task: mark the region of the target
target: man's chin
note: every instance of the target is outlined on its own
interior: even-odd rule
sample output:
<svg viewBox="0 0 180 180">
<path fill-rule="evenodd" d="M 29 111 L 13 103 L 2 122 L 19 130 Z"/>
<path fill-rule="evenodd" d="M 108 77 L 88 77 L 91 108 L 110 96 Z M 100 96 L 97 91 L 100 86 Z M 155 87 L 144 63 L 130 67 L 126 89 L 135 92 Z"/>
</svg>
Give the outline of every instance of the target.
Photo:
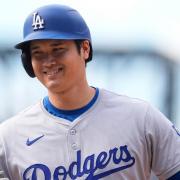
<svg viewBox="0 0 180 180">
<path fill-rule="evenodd" d="M 55 81 L 51 82 L 53 81 L 49 82 L 46 84 L 45 83 L 45 87 L 49 90 L 47 91 L 56 92 L 62 91 L 62 88 L 60 87 L 62 87 L 60 83 L 61 82 L 53 82 Z"/>
</svg>

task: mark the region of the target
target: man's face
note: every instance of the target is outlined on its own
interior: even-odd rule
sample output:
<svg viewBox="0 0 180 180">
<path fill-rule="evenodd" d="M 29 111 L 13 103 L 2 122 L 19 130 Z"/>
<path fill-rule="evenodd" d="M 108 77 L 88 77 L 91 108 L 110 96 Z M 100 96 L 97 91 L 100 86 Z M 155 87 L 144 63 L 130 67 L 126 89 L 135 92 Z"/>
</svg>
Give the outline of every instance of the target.
<svg viewBox="0 0 180 180">
<path fill-rule="evenodd" d="M 74 88 L 78 86 L 82 86 L 85 79 L 86 79 L 85 70 L 85 60 L 89 55 L 89 41 L 84 41 L 81 48 L 80 53 L 78 51 L 74 41 L 68 40 L 36 40 L 31 42 L 30 47 L 30 51 L 32 60 L 32 64 L 34 72 L 39 81 L 47 88 L 49 92 L 54 93 L 58 93 L 63 92 L 71 88 Z"/>
</svg>

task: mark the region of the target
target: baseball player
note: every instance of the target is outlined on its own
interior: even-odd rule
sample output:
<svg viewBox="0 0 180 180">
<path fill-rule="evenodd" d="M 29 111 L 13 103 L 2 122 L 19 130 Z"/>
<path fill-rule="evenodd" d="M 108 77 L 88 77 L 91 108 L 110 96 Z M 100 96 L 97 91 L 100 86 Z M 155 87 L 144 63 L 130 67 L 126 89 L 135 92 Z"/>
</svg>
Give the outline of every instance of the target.
<svg viewBox="0 0 180 180">
<path fill-rule="evenodd" d="M 25 21 L 24 26 L 24 39 L 14 47 L 22 50 L 22 63 L 26 71 L 30 77 L 36 77 L 47 89 L 48 95 L 38 102 L 0 125 L 0 169 L 3 174 L 3 178 L 8 178 L 11 180 L 70 180 L 74 179 L 81 180 L 149 180 L 152 171 L 162 180 L 168 179 L 173 180 L 180 179 L 180 134 L 173 124 L 162 114 L 148 103 L 144 101 L 127 97 L 99 88 L 89 86 L 86 77 L 86 63 L 92 59 L 92 43 L 89 29 L 81 15 L 74 9 L 70 7 L 62 5 L 47 5 L 37 9 L 30 14 Z"/>
</svg>

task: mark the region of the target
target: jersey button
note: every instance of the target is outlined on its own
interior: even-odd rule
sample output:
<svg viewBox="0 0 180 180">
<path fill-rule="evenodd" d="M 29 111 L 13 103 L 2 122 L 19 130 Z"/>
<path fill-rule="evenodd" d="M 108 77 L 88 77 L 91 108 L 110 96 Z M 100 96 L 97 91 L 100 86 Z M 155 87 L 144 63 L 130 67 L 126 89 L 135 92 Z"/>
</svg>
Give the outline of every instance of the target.
<svg viewBox="0 0 180 180">
<path fill-rule="evenodd" d="M 75 135 L 76 134 L 76 130 L 75 129 L 71 129 L 70 132 L 71 135 Z"/>
<path fill-rule="evenodd" d="M 72 144 L 72 149 L 75 150 L 77 150 L 77 144 L 75 143 Z"/>
</svg>

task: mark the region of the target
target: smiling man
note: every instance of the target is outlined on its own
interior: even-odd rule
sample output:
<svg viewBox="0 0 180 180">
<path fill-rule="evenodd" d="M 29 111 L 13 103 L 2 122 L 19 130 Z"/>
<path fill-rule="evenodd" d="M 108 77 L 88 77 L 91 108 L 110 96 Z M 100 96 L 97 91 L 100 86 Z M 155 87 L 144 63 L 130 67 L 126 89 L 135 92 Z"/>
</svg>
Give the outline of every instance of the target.
<svg viewBox="0 0 180 180">
<path fill-rule="evenodd" d="M 89 29 L 81 15 L 74 9 L 70 7 L 61 5 L 48 5 L 39 8 L 32 12 L 26 19 L 24 25 L 24 40 L 15 46 L 22 50 L 22 63 L 27 73 L 31 77 L 36 77 L 44 86 L 49 94 L 40 101 L 0 125 L 0 178 L 8 178 L 12 180 L 69 180 L 73 179 L 84 180 L 96 180 L 100 179 L 109 180 L 149 180 L 152 171 L 161 179 L 175 180 L 180 179 L 180 139 L 178 130 L 165 116 L 146 102 L 141 100 L 130 98 L 126 96 L 118 95 L 109 91 L 89 86 L 86 77 L 86 65 L 92 58 L 93 51 L 91 37 Z"/>
<path fill-rule="evenodd" d="M 37 40 L 30 43 L 30 51 L 32 62 L 33 71 L 38 79 L 48 90 L 49 98 L 53 105 L 62 109 L 75 109 L 80 108 L 84 106 L 91 100 L 95 93 L 95 88 L 89 87 L 86 79 L 85 66 L 85 61 L 89 56 L 90 48 L 89 41 L 85 40 L 79 43 L 80 48 L 78 51 L 78 47 L 75 42 L 76 41 L 70 40 Z"/>
</svg>

